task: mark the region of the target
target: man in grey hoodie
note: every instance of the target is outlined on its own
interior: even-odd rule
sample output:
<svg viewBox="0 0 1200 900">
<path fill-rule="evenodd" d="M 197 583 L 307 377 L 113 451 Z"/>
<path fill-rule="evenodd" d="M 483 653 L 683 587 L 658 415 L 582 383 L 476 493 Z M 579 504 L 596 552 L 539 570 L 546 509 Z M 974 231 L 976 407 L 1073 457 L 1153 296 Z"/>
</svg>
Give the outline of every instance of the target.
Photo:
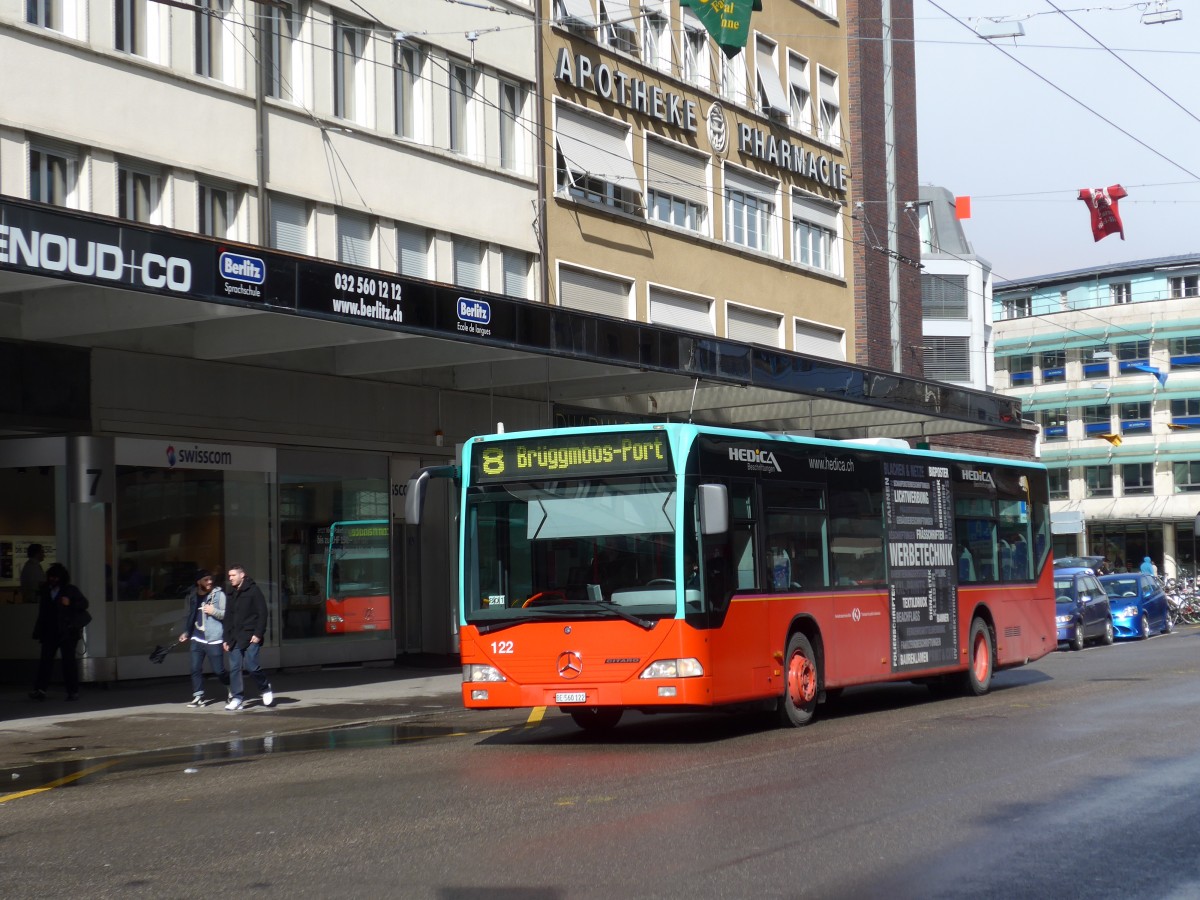
<svg viewBox="0 0 1200 900">
<path fill-rule="evenodd" d="M 204 706 L 203 665 L 207 657 L 211 669 L 223 685 L 229 685 L 229 677 L 224 664 L 224 632 L 223 623 L 226 613 L 226 597 L 221 588 L 214 586 L 214 580 L 210 572 L 203 569 L 197 572 L 193 586 L 189 588 L 185 602 L 185 611 L 179 639 L 181 643 L 191 640 L 191 674 L 193 697 L 187 705 L 194 708 Z"/>
</svg>

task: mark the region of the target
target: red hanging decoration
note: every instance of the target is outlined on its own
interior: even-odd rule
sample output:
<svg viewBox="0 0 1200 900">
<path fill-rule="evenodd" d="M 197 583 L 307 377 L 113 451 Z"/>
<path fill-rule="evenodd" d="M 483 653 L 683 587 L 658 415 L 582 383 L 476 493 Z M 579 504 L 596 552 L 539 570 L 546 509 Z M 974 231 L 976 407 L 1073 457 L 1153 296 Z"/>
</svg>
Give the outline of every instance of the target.
<svg viewBox="0 0 1200 900">
<path fill-rule="evenodd" d="M 1115 233 L 1124 240 L 1123 226 L 1118 209 L 1118 201 L 1128 195 L 1125 190 L 1119 183 L 1106 188 L 1080 189 L 1078 198 L 1088 203 L 1091 216 L 1091 224 L 1094 240 L 1098 242 L 1103 238 Z"/>
</svg>

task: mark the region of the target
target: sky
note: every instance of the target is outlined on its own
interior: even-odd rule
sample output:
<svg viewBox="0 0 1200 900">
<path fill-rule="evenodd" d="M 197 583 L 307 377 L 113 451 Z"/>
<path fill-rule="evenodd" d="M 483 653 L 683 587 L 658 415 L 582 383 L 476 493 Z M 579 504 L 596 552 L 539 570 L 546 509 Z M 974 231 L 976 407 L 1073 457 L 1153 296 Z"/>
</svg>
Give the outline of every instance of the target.
<svg viewBox="0 0 1200 900">
<path fill-rule="evenodd" d="M 991 263 L 996 281 L 1200 251 L 1200 0 L 1172 0 L 1132 3 L 1122 0 L 970 0 L 914 0 L 920 183 L 942 186 L 957 196 L 971 196 L 971 217 L 962 223 L 976 254 Z M 1088 205 L 1077 197 L 1081 189 L 1104 188 L 1121 184 L 1129 195 L 1118 203 L 1126 240 L 1116 234 L 1094 241 Z M 1183 18 L 1166 24 L 1142 24 L 1142 14 L 1178 10 Z M 1013 31 L 1018 22 L 1025 36 L 983 40 L 975 30 Z"/>
</svg>

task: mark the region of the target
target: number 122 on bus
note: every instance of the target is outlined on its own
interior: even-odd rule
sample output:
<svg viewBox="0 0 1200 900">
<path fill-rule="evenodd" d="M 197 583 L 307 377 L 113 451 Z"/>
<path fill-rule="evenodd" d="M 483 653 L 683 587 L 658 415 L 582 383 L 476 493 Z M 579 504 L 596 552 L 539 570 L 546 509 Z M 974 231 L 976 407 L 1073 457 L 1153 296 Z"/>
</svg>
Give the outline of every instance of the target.
<svg viewBox="0 0 1200 900">
<path fill-rule="evenodd" d="M 907 449 L 898 442 L 841 441 L 681 424 L 547 430 L 471 438 L 464 446 L 461 466 L 418 472 L 410 483 L 406 519 L 418 525 L 424 484 L 431 475 L 452 474 L 460 480 L 459 632 L 463 667 L 463 702 L 469 708 L 559 707 L 586 729 L 612 728 L 627 709 L 651 712 L 770 707 L 790 726 L 809 723 L 820 704 L 848 686 L 901 680 L 922 682 L 939 692 L 986 693 L 994 672 L 1037 659 L 1056 648 L 1046 472 L 1036 463 Z"/>
</svg>

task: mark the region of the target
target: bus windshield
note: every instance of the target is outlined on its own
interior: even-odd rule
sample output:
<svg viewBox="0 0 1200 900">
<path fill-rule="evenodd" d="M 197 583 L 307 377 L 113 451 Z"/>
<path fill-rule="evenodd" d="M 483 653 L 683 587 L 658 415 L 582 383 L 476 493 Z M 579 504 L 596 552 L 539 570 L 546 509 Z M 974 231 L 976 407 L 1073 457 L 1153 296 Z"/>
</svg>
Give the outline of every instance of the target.
<svg viewBox="0 0 1200 900">
<path fill-rule="evenodd" d="M 676 490 L 674 481 L 663 476 L 497 484 L 474 489 L 467 499 L 467 547 L 472 548 L 466 563 L 466 619 L 473 622 L 605 614 L 607 604 L 645 618 L 675 615 Z"/>
</svg>

